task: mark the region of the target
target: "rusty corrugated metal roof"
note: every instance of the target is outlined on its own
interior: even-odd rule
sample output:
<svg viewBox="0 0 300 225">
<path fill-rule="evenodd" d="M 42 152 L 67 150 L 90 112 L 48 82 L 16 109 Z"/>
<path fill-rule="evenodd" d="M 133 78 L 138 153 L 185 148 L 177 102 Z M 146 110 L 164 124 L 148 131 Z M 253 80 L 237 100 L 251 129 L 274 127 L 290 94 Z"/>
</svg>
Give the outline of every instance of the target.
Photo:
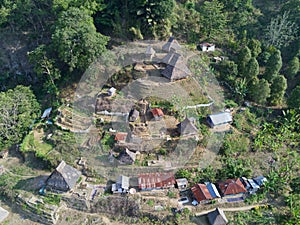
<svg viewBox="0 0 300 225">
<path fill-rule="evenodd" d="M 242 193 L 246 193 L 247 191 L 242 183 L 239 178 L 235 179 L 227 179 L 226 181 L 218 183 L 220 191 L 222 192 L 223 196 L 226 195 L 232 195 Z"/>
<path fill-rule="evenodd" d="M 213 198 L 210 193 L 205 184 L 198 184 L 194 185 L 191 189 L 196 200 L 200 203 L 200 202 L 205 200 L 209 200 L 213 199 Z"/>
<path fill-rule="evenodd" d="M 138 179 L 139 188 L 142 189 L 148 189 L 161 188 L 165 188 L 172 187 L 175 183 L 175 179 L 174 174 L 170 172 L 168 173 L 162 173 L 156 172 L 158 173 L 149 173 L 139 174 Z"/>
</svg>

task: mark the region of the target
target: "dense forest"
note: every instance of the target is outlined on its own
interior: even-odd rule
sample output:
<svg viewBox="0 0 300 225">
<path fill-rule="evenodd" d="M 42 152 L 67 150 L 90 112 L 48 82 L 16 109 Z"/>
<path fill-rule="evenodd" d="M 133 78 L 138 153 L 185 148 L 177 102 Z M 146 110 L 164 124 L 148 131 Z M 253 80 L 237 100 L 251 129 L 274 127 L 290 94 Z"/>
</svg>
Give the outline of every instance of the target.
<svg viewBox="0 0 300 225">
<path fill-rule="evenodd" d="M 211 179 L 219 179 L 225 177 L 236 177 L 251 173 L 252 165 L 247 156 L 252 154 L 272 156 L 277 164 L 267 169 L 269 182 L 264 191 L 250 201 L 254 202 L 267 195 L 273 202 L 280 202 L 278 209 L 272 209 L 272 221 L 268 220 L 267 212 L 262 211 L 260 215 L 252 215 L 252 219 L 243 214 L 238 215 L 242 224 L 300 224 L 300 191 L 299 186 L 300 152 L 299 148 L 300 106 L 300 0 L 207 0 L 67 0 L 0 0 L 0 115 L 0 150 L 6 150 L 20 144 L 29 131 L 34 120 L 39 118 L 42 110 L 50 106 L 57 108 L 64 103 L 65 91 L 71 89 L 78 81 L 90 64 L 102 54 L 114 46 L 137 40 L 166 40 L 171 36 L 195 51 L 201 42 L 210 42 L 216 44 L 225 60 L 208 64 L 226 92 L 226 104 L 230 107 L 239 107 L 249 101 L 255 107 L 236 116 L 234 126 L 243 135 L 226 134 L 225 141 L 220 153 L 220 160 L 226 169 L 222 170 L 210 167 L 201 173 Z M 2 193 L 6 186 L 1 180 L 0 187 Z M 64 144 L 67 140 L 55 140 Z M 238 143 L 247 143 L 243 147 Z"/>
</svg>

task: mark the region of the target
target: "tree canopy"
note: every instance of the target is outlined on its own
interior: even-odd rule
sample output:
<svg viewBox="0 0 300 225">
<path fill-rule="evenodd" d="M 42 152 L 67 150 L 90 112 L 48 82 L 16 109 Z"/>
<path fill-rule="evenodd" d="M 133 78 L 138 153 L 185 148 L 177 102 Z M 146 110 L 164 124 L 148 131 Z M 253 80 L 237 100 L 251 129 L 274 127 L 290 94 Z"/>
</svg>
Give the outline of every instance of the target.
<svg viewBox="0 0 300 225">
<path fill-rule="evenodd" d="M 93 19 L 88 10 L 74 7 L 70 7 L 70 8 L 60 14 L 57 22 L 55 28 L 55 30 L 52 36 L 54 49 L 56 49 L 60 60 L 67 64 L 70 70 L 78 69 L 83 71 L 106 49 L 105 47 L 109 38 L 97 32 L 93 22 Z"/>
<path fill-rule="evenodd" d="M 1 149 L 10 147 L 11 145 L 19 143 L 27 132 L 34 119 L 37 118 L 38 114 L 40 111 L 40 107 L 37 101 L 35 96 L 29 87 L 21 86 L 16 87 L 5 92 L 0 92 L 0 115 L 1 113 L 0 122 L 0 147 Z"/>
<path fill-rule="evenodd" d="M 224 10 L 224 6 L 223 4 L 216 0 L 211 0 L 213 1 L 205 1 L 201 7 L 200 6 L 200 11 L 201 19 L 202 29 L 201 29 L 203 33 L 207 38 L 212 39 L 216 38 L 220 33 L 223 33 L 227 23 L 227 14 Z"/>
<path fill-rule="evenodd" d="M 299 85 L 295 88 L 294 88 L 289 97 L 287 102 L 289 107 L 292 108 L 298 108 L 299 110 L 300 106 L 300 97 L 299 99 L 300 93 L 300 85 Z"/>
</svg>

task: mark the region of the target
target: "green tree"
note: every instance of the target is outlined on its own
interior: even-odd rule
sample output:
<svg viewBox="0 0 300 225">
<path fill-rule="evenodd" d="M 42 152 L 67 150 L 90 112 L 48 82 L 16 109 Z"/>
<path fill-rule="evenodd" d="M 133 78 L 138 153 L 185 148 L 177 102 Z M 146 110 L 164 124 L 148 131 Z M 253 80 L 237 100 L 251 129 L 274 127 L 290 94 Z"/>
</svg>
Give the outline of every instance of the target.
<svg viewBox="0 0 300 225">
<path fill-rule="evenodd" d="M 293 41 L 297 32 L 297 25 L 293 22 L 291 22 L 289 18 L 289 14 L 286 12 L 284 12 L 283 15 L 279 15 L 276 17 L 271 19 L 270 24 L 267 26 L 265 34 L 265 44 L 268 46 L 275 46 L 273 47 L 279 48 L 282 46 L 286 46 L 292 41 Z"/>
<path fill-rule="evenodd" d="M 238 72 L 238 68 L 234 61 L 226 60 L 224 60 L 222 61 L 214 66 L 214 67 L 220 74 L 220 78 L 225 81 L 231 84 L 233 83 L 237 76 Z"/>
<path fill-rule="evenodd" d="M 290 108 L 295 108 L 299 109 L 300 107 L 300 97 L 299 99 L 300 93 L 300 85 L 299 85 L 295 87 L 291 93 L 288 99 L 287 103 Z"/>
<path fill-rule="evenodd" d="M 192 174 L 188 169 L 180 168 L 176 173 L 176 175 L 175 173 L 176 178 L 185 178 L 189 180 L 191 178 Z"/>
<path fill-rule="evenodd" d="M 175 9 L 174 10 L 174 15 L 172 18 L 172 32 L 175 37 L 186 40 L 191 43 L 196 42 L 198 41 L 200 34 L 200 16 L 199 12 L 194 9 L 193 7 L 189 8 L 180 6 L 181 5 L 176 5 Z"/>
<path fill-rule="evenodd" d="M 259 40 L 255 39 L 251 39 L 248 44 L 248 46 L 251 51 L 252 57 L 256 58 L 262 51 L 261 46 L 261 42 Z"/>
<path fill-rule="evenodd" d="M 248 91 L 246 79 L 244 78 L 239 78 L 235 80 L 234 85 L 234 94 L 238 102 L 242 102 L 244 99 Z"/>
<path fill-rule="evenodd" d="M 169 35 L 168 31 L 170 28 L 169 18 L 171 17 L 175 5 L 173 0 L 140 0 L 136 1 L 130 0 L 128 6 L 129 4 L 129 11 L 133 17 L 131 20 L 135 20 L 139 21 L 141 30 L 143 35 L 150 36 L 150 37 L 163 36 Z"/>
<path fill-rule="evenodd" d="M 62 11 L 64 11 L 71 7 L 73 7 L 80 8 L 80 7 L 90 11 L 92 13 L 97 12 L 95 11 L 100 11 L 106 6 L 103 4 L 103 0 L 53 0 L 53 4 L 52 6 L 54 10 L 58 13 Z"/>
<path fill-rule="evenodd" d="M 228 22 L 233 30 L 238 32 L 248 25 L 253 23 L 256 22 L 257 14 L 256 16 L 254 5 L 253 7 L 252 0 L 219 0 L 219 2 L 224 4 L 224 9 L 225 7 L 226 12 L 228 12 Z"/>
<path fill-rule="evenodd" d="M 250 99 L 259 104 L 264 104 L 267 100 L 267 99 L 270 95 L 270 86 L 266 79 L 262 79 L 260 80 L 256 78 L 256 79 L 253 80 L 249 86 L 249 95 L 248 95 Z"/>
<path fill-rule="evenodd" d="M 267 62 L 265 71 L 264 76 L 264 77 L 267 81 L 272 82 L 273 78 L 276 77 L 279 73 L 279 72 L 282 67 L 282 61 L 281 54 L 280 50 L 275 49 L 277 50 L 273 51 L 268 61 Z"/>
<path fill-rule="evenodd" d="M 298 57 L 294 57 L 288 64 L 287 68 L 286 73 L 289 79 L 293 79 L 296 74 L 298 73 L 300 66 L 299 62 L 299 58 Z"/>
<path fill-rule="evenodd" d="M 205 36 L 210 39 L 214 39 L 218 37 L 219 35 L 224 34 L 224 28 L 226 27 L 227 23 L 227 15 L 224 11 L 224 5 L 216 0 L 211 0 L 213 1 L 205 1 L 203 5 L 203 6 L 200 7 L 201 23 L 202 25 L 201 29 L 204 35 Z"/>
<path fill-rule="evenodd" d="M 8 22 L 9 21 L 9 17 L 12 11 L 15 9 L 16 6 L 17 5 L 12 2 L 14 1 L 6 0 L 1 0 L 0 3 L 1 3 L 0 6 L 1 4 L 0 13 L 0 26 L 1 26 Z"/>
<path fill-rule="evenodd" d="M 276 105 L 281 104 L 285 93 L 285 91 L 287 87 L 287 82 L 286 78 L 282 75 L 279 75 L 274 78 L 270 88 L 271 90 L 270 96 L 268 100 L 271 105 Z"/>
<path fill-rule="evenodd" d="M 55 64 L 55 61 L 47 56 L 46 50 L 46 46 L 44 45 L 40 45 L 40 46 L 35 49 L 35 50 L 28 53 L 29 57 L 29 62 L 34 65 L 34 70 L 43 83 L 45 91 L 49 93 L 51 97 L 56 98 L 58 96 L 59 92 L 56 82 L 61 76 L 61 72 L 60 71 Z"/>
<path fill-rule="evenodd" d="M 57 51 L 59 58 L 65 63 L 69 66 L 70 71 L 75 69 L 84 70 L 99 56 L 105 51 L 105 47 L 108 41 L 108 37 L 104 36 L 97 32 L 95 27 L 93 23 L 93 19 L 88 10 L 80 8 L 70 7 L 67 11 L 63 11 L 60 15 L 56 24 L 54 32 L 52 36 L 54 47 Z"/>
<path fill-rule="evenodd" d="M 239 51 L 238 56 L 238 70 L 240 75 L 242 75 L 246 73 L 246 69 L 247 65 L 251 58 L 251 53 L 250 49 L 246 46 L 244 47 Z"/>
<path fill-rule="evenodd" d="M 252 57 L 248 63 L 247 63 L 244 73 L 246 74 L 243 74 L 245 78 L 246 78 L 248 82 L 249 81 L 255 78 L 259 73 L 259 65 L 256 59 L 257 58 Z"/>
<path fill-rule="evenodd" d="M 37 113 L 39 113 L 40 107 L 37 101 L 35 96 L 29 87 L 21 86 L 16 87 L 5 92 L 0 92 L 0 115 L 1 113 L 0 122 L 0 147 L 1 149 L 10 147 L 11 145 L 20 143 L 23 138 L 27 132 L 34 119 L 37 118 Z"/>
</svg>

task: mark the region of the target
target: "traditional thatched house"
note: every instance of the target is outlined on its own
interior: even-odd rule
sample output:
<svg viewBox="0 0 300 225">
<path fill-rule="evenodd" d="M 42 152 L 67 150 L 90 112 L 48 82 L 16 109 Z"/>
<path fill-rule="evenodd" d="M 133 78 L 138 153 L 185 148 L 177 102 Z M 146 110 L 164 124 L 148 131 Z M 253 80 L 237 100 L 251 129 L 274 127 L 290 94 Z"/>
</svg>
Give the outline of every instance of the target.
<svg viewBox="0 0 300 225">
<path fill-rule="evenodd" d="M 129 114 L 128 118 L 129 122 L 134 122 L 138 119 L 139 115 L 139 111 L 135 110 L 137 109 L 132 109 L 129 113 Z"/>
<path fill-rule="evenodd" d="M 118 159 L 120 163 L 125 164 L 132 164 L 134 163 L 136 159 L 136 155 L 137 153 L 131 151 L 126 148 L 126 149 L 119 154 Z"/>
<path fill-rule="evenodd" d="M 57 167 L 46 180 L 46 188 L 54 192 L 66 192 L 72 190 L 74 187 L 81 174 L 80 172 L 71 166 L 67 165 L 64 161 L 61 161 L 61 162 Z"/>
<path fill-rule="evenodd" d="M 222 209 L 218 208 L 215 208 L 217 209 L 209 213 L 208 214 L 208 219 L 211 225 L 225 225 L 229 222 L 228 221 Z"/>
<path fill-rule="evenodd" d="M 162 50 L 166 51 L 167 52 L 171 51 L 172 49 L 177 50 L 179 50 L 181 47 L 177 41 L 177 40 L 174 39 L 174 37 L 170 37 L 167 43 L 166 43 L 162 46 Z"/>
<path fill-rule="evenodd" d="M 177 125 L 178 131 L 179 132 L 181 136 L 194 136 L 198 135 L 198 130 L 196 126 L 194 124 L 194 120 L 196 119 L 192 118 L 184 118 L 186 119 Z"/>
<path fill-rule="evenodd" d="M 147 47 L 147 48 L 145 52 L 146 59 L 151 61 L 155 55 L 156 53 L 152 46 L 150 45 L 148 46 Z"/>
<path fill-rule="evenodd" d="M 178 80 L 186 78 L 190 75 L 191 75 L 191 72 L 186 65 L 182 56 L 179 54 L 173 51 L 172 51 L 166 55 L 162 60 L 162 62 L 166 64 L 166 68 L 163 70 L 161 74 L 165 77 L 172 81 Z"/>
</svg>

